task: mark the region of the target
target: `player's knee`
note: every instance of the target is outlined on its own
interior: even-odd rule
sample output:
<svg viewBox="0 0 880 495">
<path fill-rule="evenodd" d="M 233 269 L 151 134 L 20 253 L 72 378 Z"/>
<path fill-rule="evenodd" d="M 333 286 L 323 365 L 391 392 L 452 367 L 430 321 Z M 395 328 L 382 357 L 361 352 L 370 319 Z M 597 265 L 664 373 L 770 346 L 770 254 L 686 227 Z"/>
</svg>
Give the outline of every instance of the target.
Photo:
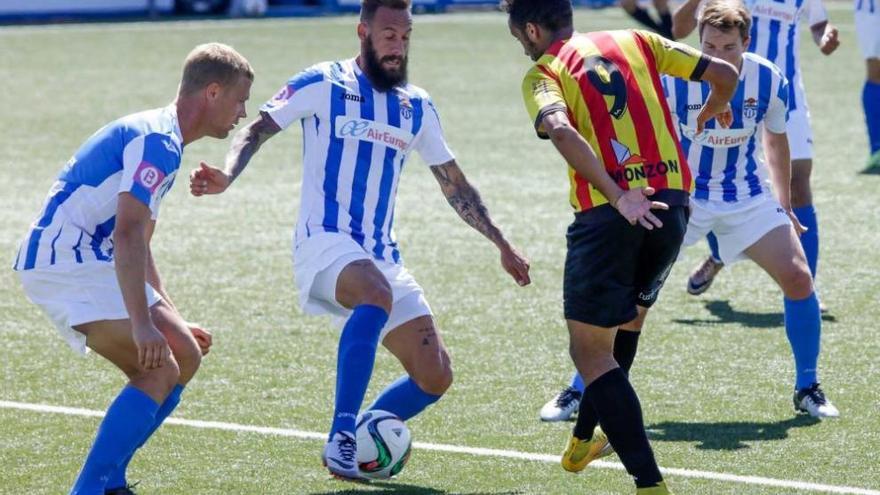
<svg viewBox="0 0 880 495">
<path fill-rule="evenodd" d="M 453 370 L 447 356 L 435 369 L 421 377 L 416 382 L 424 392 L 432 395 L 441 396 L 451 387 L 453 380 Z"/>
<path fill-rule="evenodd" d="M 803 266 L 797 264 L 781 276 L 780 285 L 786 297 L 793 300 L 800 300 L 809 296 L 813 291 L 813 280 L 809 271 L 804 262 Z"/>
<path fill-rule="evenodd" d="M 175 358 L 179 367 L 179 377 L 177 383 L 186 384 L 191 380 L 200 367 L 202 356 L 201 351 L 195 343 L 188 342 L 184 345 L 179 346 L 173 350 Z"/>
<path fill-rule="evenodd" d="M 359 304 L 367 304 L 383 308 L 386 312 L 390 313 L 393 302 L 393 294 L 390 286 L 386 281 L 382 280 L 382 281 L 372 284 L 368 289 L 364 290 L 361 296 Z"/>
</svg>

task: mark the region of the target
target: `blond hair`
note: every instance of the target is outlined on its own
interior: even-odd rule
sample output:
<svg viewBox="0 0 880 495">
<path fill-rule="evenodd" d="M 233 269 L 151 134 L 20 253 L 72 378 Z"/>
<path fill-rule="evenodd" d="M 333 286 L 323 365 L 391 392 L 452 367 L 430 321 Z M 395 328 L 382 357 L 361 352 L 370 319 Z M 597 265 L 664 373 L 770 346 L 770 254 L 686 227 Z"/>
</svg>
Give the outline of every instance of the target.
<svg viewBox="0 0 880 495">
<path fill-rule="evenodd" d="M 237 82 L 240 77 L 246 77 L 253 82 L 254 76 L 253 70 L 248 60 L 231 47 L 221 43 L 206 43 L 195 47 L 185 59 L 179 93 L 186 94 L 202 89 L 212 83 L 217 83 L 223 86 L 228 86 Z"/>
<path fill-rule="evenodd" d="M 702 37 L 703 30 L 705 26 L 710 26 L 724 32 L 728 32 L 734 29 L 738 30 L 742 39 L 745 40 L 749 38 L 752 21 L 750 13 L 744 4 L 739 0 L 710 0 L 705 6 L 700 14 L 698 21 L 699 33 Z"/>
</svg>

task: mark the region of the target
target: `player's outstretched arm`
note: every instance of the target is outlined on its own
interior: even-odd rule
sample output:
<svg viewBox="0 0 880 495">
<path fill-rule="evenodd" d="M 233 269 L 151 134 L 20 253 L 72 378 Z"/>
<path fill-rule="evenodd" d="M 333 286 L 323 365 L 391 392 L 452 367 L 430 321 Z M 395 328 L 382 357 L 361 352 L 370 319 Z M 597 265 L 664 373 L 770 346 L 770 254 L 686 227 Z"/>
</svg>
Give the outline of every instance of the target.
<svg viewBox="0 0 880 495">
<path fill-rule="evenodd" d="M 640 188 L 624 191 L 611 177 L 604 168 L 590 145 L 571 125 L 566 114 L 560 110 L 545 115 L 541 123 L 557 150 L 578 173 L 597 188 L 609 201 L 612 206 L 633 225 L 638 223 L 648 230 L 662 226 L 662 222 L 650 211 L 654 209 L 668 209 L 668 205 L 661 202 L 651 201 L 646 197 L 654 194 L 653 188 Z"/>
<path fill-rule="evenodd" d="M 530 284 L 529 269 L 529 261 L 522 255 L 504 238 L 503 234 L 492 220 L 477 190 L 469 182 L 456 162 L 452 160 L 444 164 L 430 167 L 449 203 L 466 223 L 485 236 L 497 246 L 501 253 L 501 262 L 503 267 L 514 279 L 519 285 L 524 286 Z"/>
<path fill-rule="evenodd" d="M 687 0 L 678 7 L 673 14 L 672 23 L 672 33 L 676 40 L 685 38 L 693 32 L 697 25 L 697 18 L 696 13 L 702 0 Z"/>
<path fill-rule="evenodd" d="M 260 117 L 236 133 L 226 157 L 226 166 L 224 171 L 202 162 L 199 168 L 192 171 L 190 175 L 190 191 L 195 196 L 201 196 L 205 194 L 218 194 L 224 192 L 243 171 L 264 142 L 282 130 L 277 124 L 266 112 L 261 112 Z"/>
</svg>

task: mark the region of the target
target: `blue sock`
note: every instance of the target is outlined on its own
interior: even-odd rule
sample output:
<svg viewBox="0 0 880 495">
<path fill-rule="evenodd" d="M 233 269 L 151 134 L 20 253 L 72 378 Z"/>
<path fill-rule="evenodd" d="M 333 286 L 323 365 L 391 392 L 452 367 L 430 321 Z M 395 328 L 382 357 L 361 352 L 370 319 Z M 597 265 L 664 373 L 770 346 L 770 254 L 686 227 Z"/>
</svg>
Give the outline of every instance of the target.
<svg viewBox="0 0 880 495">
<path fill-rule="evenodd" d="M 710 248 L 712 258 L 716 261 L 721 262 L 719 247 L 717 238 L 713 232 L 709 232 L 706 237 L 708 244 Z"/>
<path fill-rule="evenodd" d="M 388 411 L 396 415 L 405 421 L 417 415 L 430 405 L 438 401 L 442 396 L 425 393 L 409 375 L 403 375 L 384 390 L 369 408 L 371 410 L 375 409 Z"/>
<path fill-rule="evenodd" d="M 818 381 L 817 372 L 817 366 L 820 349 L 821 318 L 818 300 L 814 292 L 805 299 L 797 300 L 784 299 L 785 329 L 794 355 L 796 371 L 796 390 L 808 387 Z"/>
<path fill-rule="evenodd" d="M 156 412 L 154 423 L 140 442 L 124 461 L 111 473 L 109 480 L 105 486 L 109 489 L 113 489 L 127 486 L 126 472 L 129 464 L 135 452 L 142 447 L 173 411 L 179 403 L 184 386 L 179 384 L 173 388 L 171 392 Z"/>
<path fill-rule="evenodd" d="M 800 241 L 804 250 L 811 273 L 812 277 L 815 279 L 817 271 L 817 267 L 819 254 L 819 242 L 817 216 L 813 205 L 808 205 L 798 208 L 794 208 L 793 211 L 800 222 L 808 230 L 800 236 Z"/>
<path fill-rule="evenodd" d="M 70 495 L 103 495 L 110 473 L 131 453 L 153 425 L 159 405 L 144 392 L 128 384 L 109 407 L 99 428 L 94 442 Z"/>
<path fill-rule="evenodd" d="M 585 388 L 585 384 L 579 373 L 575 372 L 573 375 L 570 387 L 574 389 L 583 394 Z"/>
<path fill-rule="evenodd" d="M 866 81 L 863 90 L 862 98 L 869 138 L 869 143 L 872 154 L 880 151 L 880 84 Z"/>
<path fill-rule="evenodd" d="M 362 404 L 372 373 L 377 348 L 381 331 L 388 319 L 388 315 L 384 309 L 371 305 L 360 305 L 355 308 L 343 329 L 338 348 L 335 407 L 330 434 L 330 439 L 338 431 L 354 432 L 356 418 Z"/>
</svg>

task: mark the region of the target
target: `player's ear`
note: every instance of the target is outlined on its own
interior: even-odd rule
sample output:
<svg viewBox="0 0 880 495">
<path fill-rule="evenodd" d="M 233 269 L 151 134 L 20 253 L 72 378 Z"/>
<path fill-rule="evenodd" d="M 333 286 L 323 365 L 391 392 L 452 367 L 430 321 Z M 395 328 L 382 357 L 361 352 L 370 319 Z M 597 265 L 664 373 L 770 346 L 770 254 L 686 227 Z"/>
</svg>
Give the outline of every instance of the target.
<svg viewBox="0 0 880 495">
<path fill-rule="evenodd" d="M 357 32 L 359 39 L 363 42 L 367 39 L 368 35 L 368 27 L 366 23 L 364 22 L 360 22 L 357 26 Z"/>
<path fill-rule="evenodd" d="M 212 101 L 217 99 L 220 95 L 222 91 L 222 86 L 216 82 L 212 82 L 206 86 L 205 90 L 205 94 L 208 100 Z"/>
<path fill-rule="evenodd" d="M 539 41 L 542 34 L 540 26 L 538 24 L 527 22 L 523 31 L 528 39 L 531 43 L 536 43 Z"/>
</svg>

